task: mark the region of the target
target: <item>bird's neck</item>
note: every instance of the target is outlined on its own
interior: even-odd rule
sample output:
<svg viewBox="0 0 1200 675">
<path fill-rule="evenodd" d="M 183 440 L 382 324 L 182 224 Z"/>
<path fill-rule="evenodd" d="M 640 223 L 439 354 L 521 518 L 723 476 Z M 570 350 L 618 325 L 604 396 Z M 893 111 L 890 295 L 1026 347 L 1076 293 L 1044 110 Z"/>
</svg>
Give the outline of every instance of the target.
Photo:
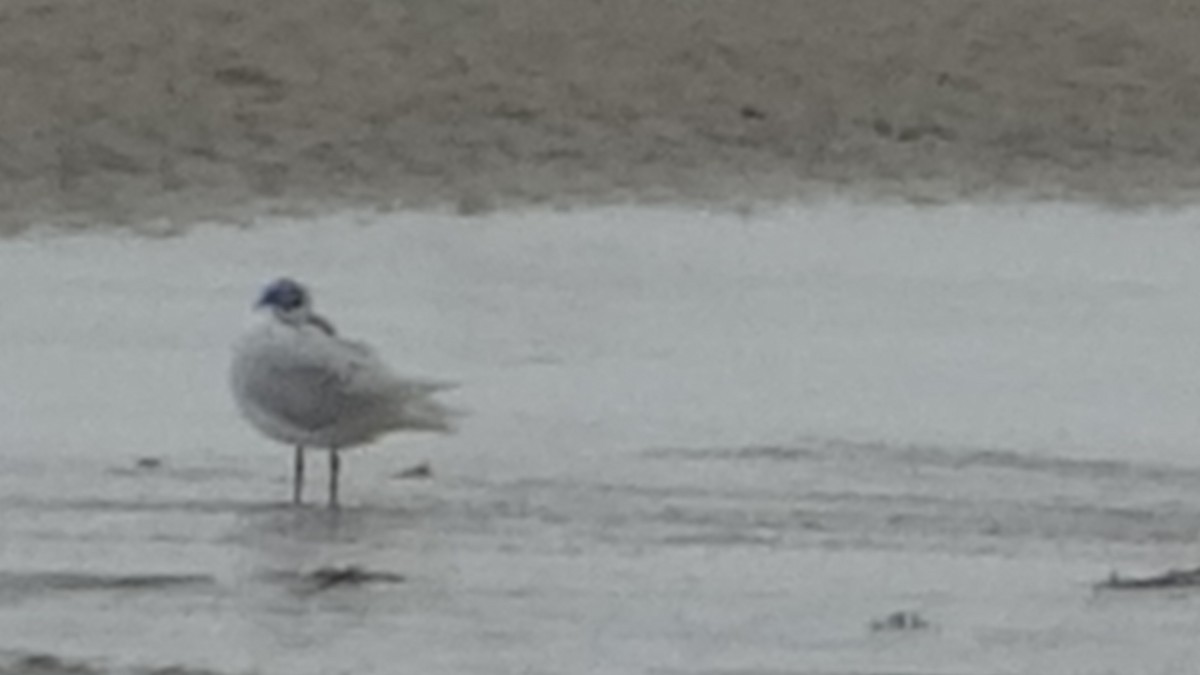
<svg viewBox="0 0 1200 675">
<path fill-rule="evenodd" d="M 332 336 L 336 336 L 337 332 L 332 323 L 323 317 L 314 313 L 309 313 L 307 320 L 307 324 L 314 326 L 328 335 Z"/>
<path fill-rule="evenodd" d="M 330 336 L 336 335 L 336 331 L 331 322 L 313 312 L 307 306 L 291 310 L 273 309 L 272 314 L 275 319 L 281 323 L 296 328 L 313 327 Z"/>
</svg>

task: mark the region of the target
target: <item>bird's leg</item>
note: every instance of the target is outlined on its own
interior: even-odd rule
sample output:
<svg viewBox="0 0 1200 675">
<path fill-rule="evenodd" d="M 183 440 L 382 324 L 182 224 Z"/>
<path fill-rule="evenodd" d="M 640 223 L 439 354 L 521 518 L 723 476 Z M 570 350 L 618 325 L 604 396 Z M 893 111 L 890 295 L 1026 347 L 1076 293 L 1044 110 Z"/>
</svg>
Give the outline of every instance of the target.
<svg viewBox="0 0 1200 675">
<path fill-rule="evenodd" d="M 332 508 L 338 508 L 339 504 L 338 497 L 338 489 L 340 466 L 340 457 L 337 449 L 335 448 L 330 450 L 329 499 L 329 506 Z"/>
<path fill-rule="evenodd" d="M 303 446 L 296 446 L 294 454 L 294 471 L 293 494 L 293 504 L 297 505 L 302 504 L 302 498 L 304 479 L 304 450 Z"/>
</svg>

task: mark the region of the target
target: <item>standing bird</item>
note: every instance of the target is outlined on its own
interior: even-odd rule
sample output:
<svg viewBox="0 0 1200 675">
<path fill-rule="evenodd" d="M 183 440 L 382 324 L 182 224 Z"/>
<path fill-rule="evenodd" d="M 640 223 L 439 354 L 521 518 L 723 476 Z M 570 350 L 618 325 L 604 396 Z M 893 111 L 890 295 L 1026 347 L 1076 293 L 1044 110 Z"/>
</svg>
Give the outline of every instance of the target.
<svg viewBox="0 0 1200 675">
<path fill-rule="evenodd" d="M 231 372 L 232 388 L 240 411 L 252 425 L 268 437 L 295 446 L 293 503 L 302 504 L 305 448 L 329 450 L 329 505 L 337 508 L 340 451 L 365 444 L 389 432 L 403 430 L 451 432 L 454 412 L 431 396 L 450 385 L 400 378 L 367 345 L 338 337 L 331 323 L 313 312 L 311 298 L 305 287 L 285 277 L 267 285 L 256 305 L 261 319 L 235 343 Z"/>
</svg>

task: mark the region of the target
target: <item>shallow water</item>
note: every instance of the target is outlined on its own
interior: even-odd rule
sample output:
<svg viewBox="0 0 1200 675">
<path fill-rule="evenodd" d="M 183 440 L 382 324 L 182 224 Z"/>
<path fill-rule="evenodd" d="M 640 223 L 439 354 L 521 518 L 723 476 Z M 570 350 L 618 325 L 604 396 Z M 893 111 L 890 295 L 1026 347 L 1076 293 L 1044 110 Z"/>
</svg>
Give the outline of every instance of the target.
<svg viewBox="0 0 1200 675">
<path fill-rule="evenodd" d="M 265 225 L 248 231 L 204 230 L 163 242 L 119 237 L 29 238 L 0 247 L 0 279 L 9 289 L 0 372 L 9 385 L 0 417 L 6 450 L 0 484 L 0 646 L 14 671 L 29 670 L 31 653 L 105 673 L 175 666 L 226 673 L 594 673 L 835 673 L 1184 672 L 1195 659 L 1196 597 L 1187 593 L 1105 594 L 1092 587 L 1111 572 L 1190 566 L 1200 523 L 1200 463 L 1191 451 L 1200 392 L 1189 379 L 1200 359 L 1194 305 L 1200 278 L 1189 257 L 1200 237 L 1186 213 L 1114 214 L 1069 207 L 901 207 L 831 205 L 739 218 L 670 211 L 610 211 L 464 219 L 424 216 Z M 322 463 L 314 462 L 307 508 L 288 506 L 290 453 L 254 435 L 234 413 L 223 379 L 228 347 L 259 283 L 284 272 L 306 280 L 342 332 L 371 341 L 403 371 L 461 380 L 454 402 L 474 411 L 461 435 L 393 439 L 347 457 L 341 512 L 324 509 Z M 385 575 L 362 583 L 323 583 L 320 571 L 353 567 Z M 872 630 L 894 612 L 914 612 L 929 624 L 918 630 Z M 404 469 L 429 459 L 428 480 L 402 478 Z"/>
</svg>

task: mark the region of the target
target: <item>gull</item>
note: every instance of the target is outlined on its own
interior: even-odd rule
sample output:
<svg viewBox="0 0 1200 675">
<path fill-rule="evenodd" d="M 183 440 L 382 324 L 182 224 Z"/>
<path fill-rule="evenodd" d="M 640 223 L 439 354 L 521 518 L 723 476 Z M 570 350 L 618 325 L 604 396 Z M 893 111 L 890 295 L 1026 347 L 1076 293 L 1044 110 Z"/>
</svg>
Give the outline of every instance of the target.
<svg viewBox="0 0 1200 675">
<path fill-rule="evenodd" d="M 269 438 L 294 446 L 293 502 L 301 505 L 304 476 L 304 453 L 307 448 L 329 451 L 329 506 L 337 508 L 341 451 L 364 445 L 385 434 L 405 430 L 450 433 L 457 413 L 431 396 L 450 384 L 399 377 L 366 344 L 341 338 L 329 321 L 314 312 L 309 291 L 297 282 L 283 277 L 267 285 L 256 304 L 256 323 L 234 343 L 230 380 L 238 409 L 251 425 Z"/>
</svg>

